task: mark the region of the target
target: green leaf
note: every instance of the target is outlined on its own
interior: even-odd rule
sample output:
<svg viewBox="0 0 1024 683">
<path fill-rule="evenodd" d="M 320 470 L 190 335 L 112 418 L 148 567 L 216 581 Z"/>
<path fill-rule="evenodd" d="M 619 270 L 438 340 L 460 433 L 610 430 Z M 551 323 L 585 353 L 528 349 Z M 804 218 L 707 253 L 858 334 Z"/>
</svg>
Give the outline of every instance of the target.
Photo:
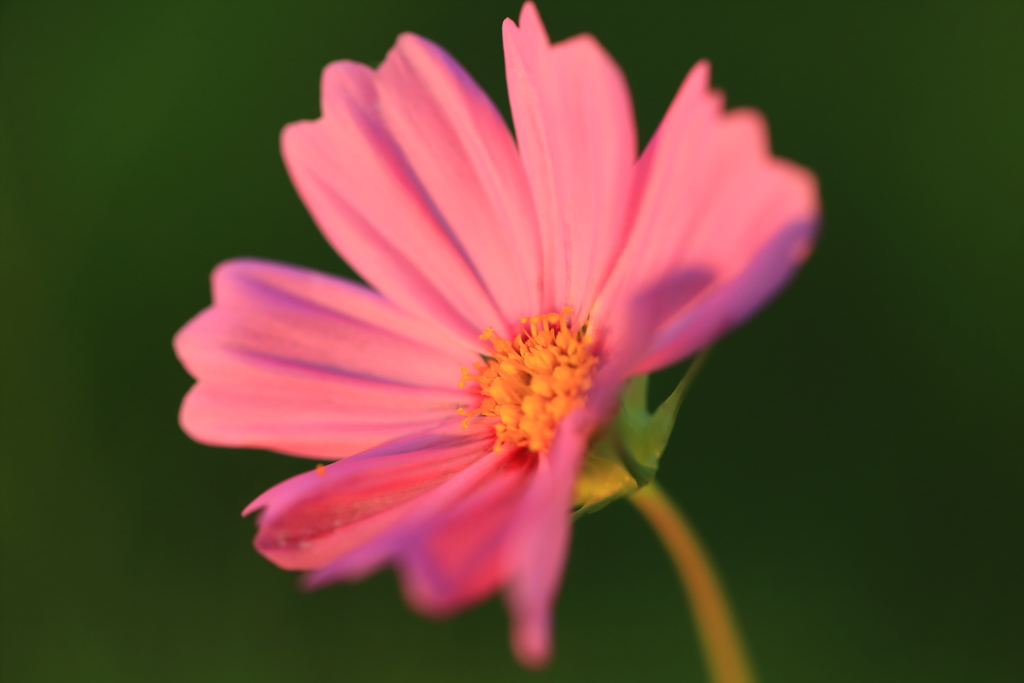
<svg viewBox="0 0 1024 683">
<path fill-rule="evenodd" d="M 591 439 L 587 456 L 577 480 L 574 519 L 599 509 L 619 498 L 630 495 L 654 480 L 662 454 L 673 429 L 682 400 L 711 349 L 707 349 L 697 356 L 672 394 L 652 413 L 648 413 L 647 402 L 649 375 L 637 376 L 628 381 L 623 390 L 620 409 L 613 421 Z"/>
</svg>

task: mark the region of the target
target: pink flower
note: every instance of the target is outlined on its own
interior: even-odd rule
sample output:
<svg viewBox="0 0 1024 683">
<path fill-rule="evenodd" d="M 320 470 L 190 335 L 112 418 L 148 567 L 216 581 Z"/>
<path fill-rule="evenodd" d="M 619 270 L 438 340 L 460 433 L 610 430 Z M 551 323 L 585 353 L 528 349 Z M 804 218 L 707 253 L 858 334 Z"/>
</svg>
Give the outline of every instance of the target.
<svg viewBox="0 0 1024 683">
<path fill-rule="evenodd" d="M 710 87 L 710 65 L 700 61 L 689 72 L 657 132 L 639 158 L 629 89 L 619 67 L 590 34 L 551 44 L 534 4 L 524 4 L 518 25 L 507 19 L 502 29 L 515 139 L 485 93 L 447 52 L 423 37 L 403 33 L 378 69 L 346 60 L 328 64 L 322 75 L 321 119 L 290 124 L 282 133 L 283 158 L 296 188 L 325 237 L 370 287 L 296 267 L 250 258 L 220 264 L 212 275 L 213 303 L 175 336 L 175 352 L 196 381 L 181 407 L 181 427 L 196 441 L 221 446 L 259 448 L 332 462 L 278 484 L 252 502 L 243 514 L 260 511 L 255 548 L 280 568 L 305 571 L 310 587 L 363 577 L 387 565 L 395 566 L 410 605 L 428 615 L 448 615 L 503 590 L 510 613 L 513 651 L 524 665 L 539 666 L 550 657 L 553 608 L 568 550 L 575 483 L 593 434 L 615 414 L 624 381 L 686 358 L 741 322 L 778 291 L 812 249 L 819 209 L 815 179 L 807 170 L 772 155 L 765 120 L 753 109 L 724 110 L 724 96 Z"/>
</svg>

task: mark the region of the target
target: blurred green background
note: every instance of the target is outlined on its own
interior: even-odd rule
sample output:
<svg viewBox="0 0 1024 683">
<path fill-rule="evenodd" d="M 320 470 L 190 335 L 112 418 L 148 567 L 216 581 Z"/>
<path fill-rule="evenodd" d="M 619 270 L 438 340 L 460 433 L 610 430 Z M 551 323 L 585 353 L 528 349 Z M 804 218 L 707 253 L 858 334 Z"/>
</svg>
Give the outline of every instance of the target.
<svg viewBox="0 0 1024 683">
<path fill-rule="evenodd" d="M 260 491 L 309 464 L 265 452 L 211 449 L 190 442 L 175 425 L 178 402 L 190 383 L 169 348 L 173 332 L 209 301 L 207 273 L 222 258 L 255 255 L 346 273 L 299 204 L 278 158 L 277 135 L 284 122 L 318 116 L 318 71 L 333 58 L 379 62 L 400 30 L 417 31 L 447 46 L 507 112 L 499 24 L 519 3 L 406 1 L 61 3 L 30 0 L 0 5 L 0 488 L 0 677 L 4 681 L 705 681 L 687 610 L 666 557 L 631 507 L 620 503 L 579 522 L 558 614 L 556 661 L 540 675 L 519 670 L 507 652 L 505 615 L 497 599 L 446 623 L 427 622 L 405 609 L 390 573 L 308 595 L 250 548 L 253 525 L 238 513 Z M 1024 4 L 667 3 L 541 0 L 540 7 L 554 39 L 591 30 L 621 62 L 633 88 L 642 140 L 650 135 L 687 69 L 698 57 L 709 57 L 731 104 L 753 104 L 768 113 L 777 152 L 815 168 L 822 182 L 825 216 L 821 246 L 793 286 L 754 321 L 721 342 L 685 404 L 660 477 L 691 514 L 722 570 L 763 682 L 1020 681 L 1024 675 L 1024 355 Z M 679 368 L 660 375 L 653 390 L 665 394 Z"/>
</svg>

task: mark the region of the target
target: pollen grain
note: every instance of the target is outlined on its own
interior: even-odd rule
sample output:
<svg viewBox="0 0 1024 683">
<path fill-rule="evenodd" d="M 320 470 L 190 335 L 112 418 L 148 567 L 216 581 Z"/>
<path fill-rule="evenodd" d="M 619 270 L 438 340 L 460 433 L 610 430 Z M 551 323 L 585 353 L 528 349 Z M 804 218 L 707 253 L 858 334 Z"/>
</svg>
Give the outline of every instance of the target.
<svg viewBox="0 0 1024 683">
<path fill-rule="evenodd" d="M 491 328 L 487 328 L 480 337 L 490 349 L 483 362 L 474 364 L 474 371 L 463 367 L 460 388 L 469 382 L 476 382 L 483 398 L 479 407 L 470 411 L 461 408 L 458 412 L 466 417 L 462 425 L 466 427 L 472 417 L 494 418 L 496 438 L 495 449 L 511 444 L 538 452 L 546 452 L 550 446 L 559 423 L 571 410 L 585 403 L 597 361 L 591 350 L 591 339 L 584 326 L 576 330 L 571 329 L 569 318 L 572 309 L 566 308 L 560 314 L 552 313 L 520 319 L 522 329 L 511 342 L 501 337 Z"/>
</svg>

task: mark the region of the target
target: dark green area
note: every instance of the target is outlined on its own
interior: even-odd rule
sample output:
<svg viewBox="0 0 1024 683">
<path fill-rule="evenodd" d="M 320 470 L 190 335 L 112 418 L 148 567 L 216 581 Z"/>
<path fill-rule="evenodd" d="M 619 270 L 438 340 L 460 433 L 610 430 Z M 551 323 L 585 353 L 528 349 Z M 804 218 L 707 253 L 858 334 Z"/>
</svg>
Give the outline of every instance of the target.
<svg viewBox="0 0 1024 683">
<path fill-rule="evenodd" d="M 506 109 L 499 23 L 519 10 L 516 2 L 286 2 L 62 3 L 23 0 L 0 9 L 0 680 L 21 681 L 704 681 L 689 617 L 667 560 L 632 508 L 620 502 L 579 522 L 558 615 L 556 662 L 539 676 L 517 669 L 508 652 L 500 600 L 438 625 L 406 611 L 390 574 L 308 595 L 251 549 L 252 524 L 238 513 L 258 492 L 309 464 L 269 453 L 210 449 L 190 442 L 175 425 L 178 402 L 191 382 L 171 354 L 170 335 L 208 301 L 208 272 L 222 258 L 253 254 L 345 273 L 295 197 L 278 157 L 277 132 L 286 121 L 317 116 L 318 70 L 337 57 L 378 63 L 399 31 L 415 30 L 447 46 Z M 826 210 L 821 246 L 793 286 L 761 315 L 719 344 L 687 399 L 661 467 L 660 482 L 687 508 L 721 567 L 764 683 L 1020 681 L 1024 671 L 1024 161 L 1024 7 L 1020 3 L 941 5 L 651 3 L 547 0 L 540 7 L 555 39 L 586 30 L 595 33 L 621 62 L 632 84 L 642 137 L 649 136 L 690 64 L 706 55 L 733 104 L 753 104 L 768 113 L 777 151 L 819 172 Z M 654 380 L 654 392 L 666 395 L 678 369 Z"/>
</svg>

